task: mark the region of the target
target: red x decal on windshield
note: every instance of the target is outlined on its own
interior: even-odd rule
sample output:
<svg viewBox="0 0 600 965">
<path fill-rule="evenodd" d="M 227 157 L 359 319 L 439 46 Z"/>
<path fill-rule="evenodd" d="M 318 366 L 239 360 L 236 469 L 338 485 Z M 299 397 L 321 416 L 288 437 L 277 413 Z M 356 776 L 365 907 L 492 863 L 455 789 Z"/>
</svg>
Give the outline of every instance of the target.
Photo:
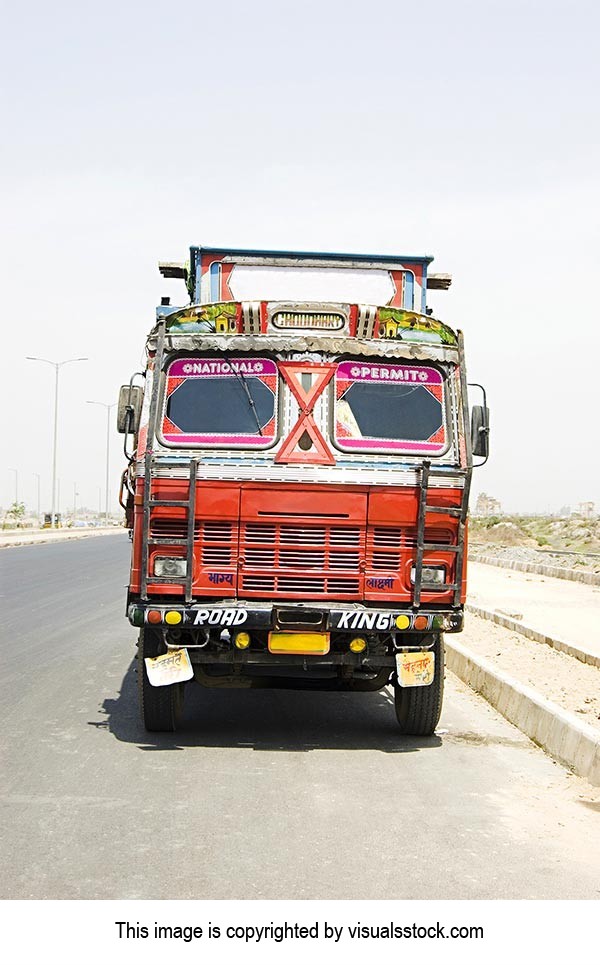
<svg viewBox="0 0 600 965">
<path fill-rule="evenodd" d="M 314 406 L 333 376 L 336 368 L 336 364 L 325 364 L 289 363 L 279 363 L 279 370 L 299 405 L 300 415 L 294 427 L 275 457 L 275 463 L 285 463 L 329 465 L 335 464 L 335 459 L 323 437 L 313 417 Z M 297 450 L 298 443 L 306 432 L 312 442 L 312 448 Z M 302 375 L 311 375 L 311 384 L 309 389 L 305 389 L 301 380 Z"/>
</svg>

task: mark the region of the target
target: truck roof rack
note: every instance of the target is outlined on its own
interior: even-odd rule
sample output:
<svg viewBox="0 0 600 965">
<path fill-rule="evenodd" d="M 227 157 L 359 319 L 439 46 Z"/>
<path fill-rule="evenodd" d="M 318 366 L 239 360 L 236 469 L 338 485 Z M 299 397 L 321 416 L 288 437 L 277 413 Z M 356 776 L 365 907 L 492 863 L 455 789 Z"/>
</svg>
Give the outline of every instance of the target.
<svg viewBox="0 0 600 965">
<path fill-rule="evenodd" d="M 185 264 L 177 262 L 159 262 L 158 265 L 161 276 L 165 278 L 187 279 L 188 270 Z"/>
<path fill-rule="evenodd" d="M 331 269 L 379 272 L 385 271 L 390 279 L 389 293 L 382 303 L 426 313 L 426 290 L 447 290 L 451 284 L 451 275 L 443 273 L 429 273 L 429 266 L 433 259 L 431 255 L 402 255 L 251 249 L 243 249 L 223 247 L 191 246 L 189 263 L 159 261 L 159 272 L 164 278 L 185 280 L 191 301 L 198 304 L 235 300 L 235 294 L 228 284 L 233 274 L 237 278 L 240 273 L 306 270 L 326 271 Z"/>
<path fill-rule="evenodd" d="M 389 266 L 396 263 L 415 262 L 429 265 L 434 259 L 432 255 L 388 255 L 340 252 L 325 252 L 280 250 L 242 249 L 225 247 L 191 246 L 191 252 L 201 252 L 205 254 L 218 254 L 225 257 L 227 261 L 238 261 L 238 259 L 257 258 L 277 261 L 291 259 L 296 262 L 314 261 L 321 262 L 325 261 L 371 263 L 384 263 Z"/>
<path fill-rule="evenodd" d="M 427 277 L 427 286 L 428 290 L 448 290 L 452 282 L 452 277 L 450 274 L 442 273 L 429 273 Z"/>
</svg>

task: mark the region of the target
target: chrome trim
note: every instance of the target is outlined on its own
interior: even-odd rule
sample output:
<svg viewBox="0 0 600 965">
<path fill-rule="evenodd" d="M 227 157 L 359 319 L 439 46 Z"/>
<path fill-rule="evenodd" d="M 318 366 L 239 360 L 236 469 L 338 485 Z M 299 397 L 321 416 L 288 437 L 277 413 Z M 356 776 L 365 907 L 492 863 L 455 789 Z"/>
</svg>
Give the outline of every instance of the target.
<svg viewBox="0 0 600 965">
<path fill-rule="evenodd" d="M 260 335 L 260 317 L 261 301 L 241 302 L 242 308 L 244 334 L 248 335 Z M 233 339 L 229 336 L 229 342 Z"/>
<path fill-rule="evenodd" d="M 315 333 L 317 337 L 331 337 L 330 332 L 335 339 L 349 334 L 349 325 L 350 305 L 345 303 L 321 302 L 311 302 L 269 301 L 267 305 L 267 329 L 270 337 L 277 336 L 289 337 L 292 333 L 297 337 L 308 331 L 311 335 Z M 342 323 L 336 328 L 296 328 L 292 326 L 284 328 L 276 324 L 275 317 L 281 313 L 315 315 L 321 314 L 338 316 Z"/>
<path fill-rule="evenodd" d="M 356 337 L 360 339 L 372 339 L 374 330 L 377 313 L 377 307 L 372 305 L 358 305 L 358 316 Z"/>
<path fill-rule="evenodd" d="M 393 486 L 408 486 L 413 487 L 419 484 L 420 474 L 419 466 L 412 470 L 391 469 L 379 469 L 371 467 L 344 469 L 333 466 L 323 467 L 305 465 L 293 466 L 268 464 L 263 466 L 239 463 L 210 465 L 200 460 L 198 467 L 198 481 L 268 482 L 277 483 L 295 482 L 306 483 Z M 183 465 L 181 469 L 174 467 L 160 469 L 160 461 L 155 461 L 152 472 L 153 478 L 188 478 L 189 472 Z M 436 483 L 430 485 L 429 489 L 444 488 L 462 489 L 465 481 L 453 475 L 453 469 L 448 467 L 448 476 L 436 476 Z M 136 471 L 136 478 L 144 478 L 144 466 L 138 463 Z"/>
<path fill-rule="evenodd" d="M 249 333 L 242 335 L 219 335 L 208 333 L 194 333 L 168 334 L 165 338 L 166 349 L 171 352 L 179 351 L 194 352 L 198 351 L 249 352 L 275 352 L 282 360 L 286 360 L 286 353 L 300 353 L 304 352 L 329 353 L 328 361 L 334 361 L 336 355 L 344 355 L 386 358 L 390 360 L 413 360 L 458 363 L 458 346 L 395 340 L 361 339 L 343 336 L 316 334 L 300 334 L 291 332 L 285 335 L 271 333 L 267 336 Z M 156 347 L 156 337 L 151 334 L 146 345 L 151 352 Z"/>
</svg>

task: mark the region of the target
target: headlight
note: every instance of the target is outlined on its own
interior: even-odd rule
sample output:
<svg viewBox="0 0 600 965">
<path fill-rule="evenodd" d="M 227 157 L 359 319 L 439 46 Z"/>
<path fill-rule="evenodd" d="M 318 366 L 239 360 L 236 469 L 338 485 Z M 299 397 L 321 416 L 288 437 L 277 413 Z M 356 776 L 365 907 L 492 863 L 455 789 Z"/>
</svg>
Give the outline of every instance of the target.
<svg viewBox="0 0 600 965">
<path fill-rule="evenodd" d="M 422 585 L 439 584 L 444 584 L 446 575 L 446 566 L 423 566 L 421 581 Z M 416 567 L 411 567 L 410 577 L 411 581 L 414 585 L 416 572 Z"/>
<path fill-rule="evenodd" d="M 154 575 L 166 577 L 185 577 L 187 572 L 187 562 L 185 558 L 180 557 L 176 558 L 162 557 L 157 557 L 154 561 Z"/>
</svg>

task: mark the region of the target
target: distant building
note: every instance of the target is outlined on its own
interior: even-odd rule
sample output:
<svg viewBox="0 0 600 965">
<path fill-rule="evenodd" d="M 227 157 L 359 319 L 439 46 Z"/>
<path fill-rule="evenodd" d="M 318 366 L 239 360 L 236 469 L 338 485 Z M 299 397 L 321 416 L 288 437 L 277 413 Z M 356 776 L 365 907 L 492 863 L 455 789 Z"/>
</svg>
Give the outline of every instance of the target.
<svg viewBox="0 0 600 965">
<path fill-rule="evenodd" d="M 578 508 L 575 514 L 584 518 L 589 519 L 594 518 L 596 514 L 595 509 L 595 503 L 592 501 L 586 501 L 578 504 Z"/>
<path fill-rule="evenodd" d="M 474 511 L 474 515 L 487 517 L 502 514 L 502 508 L 499 500 L 482 492 L 478 496 Z"/>
</svg>

